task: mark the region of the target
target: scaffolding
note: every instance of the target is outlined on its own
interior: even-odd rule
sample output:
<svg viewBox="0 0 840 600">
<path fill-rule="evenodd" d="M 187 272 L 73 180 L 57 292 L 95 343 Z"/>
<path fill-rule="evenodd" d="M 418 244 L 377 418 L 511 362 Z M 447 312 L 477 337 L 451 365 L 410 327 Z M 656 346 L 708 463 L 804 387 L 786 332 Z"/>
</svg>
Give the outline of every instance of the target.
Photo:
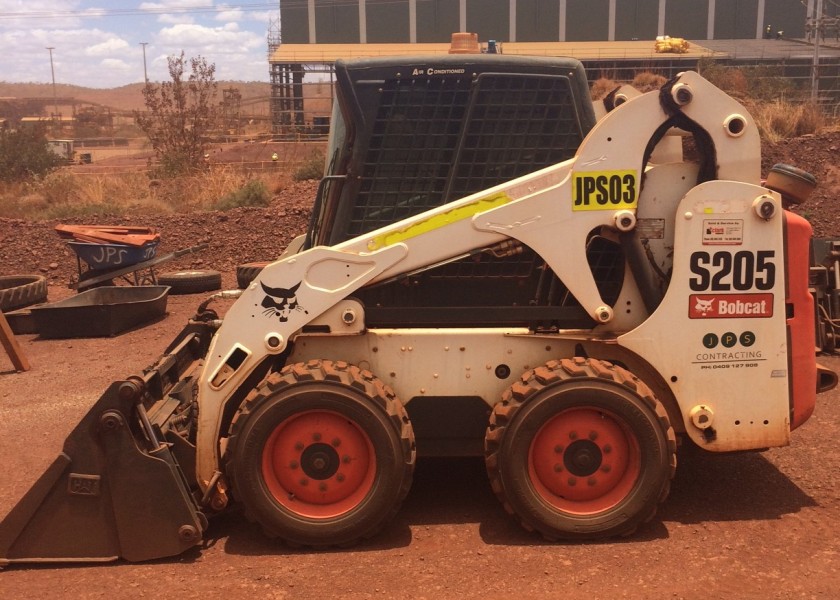
<svg viewBox="0 0 840 600">
<path fill-rule="evenodd" d="M 270 100 L 271 132 L 273 136 L 283 138 L 299 138 L 303 137 L 314 138 L 325 137 L 329 129 L 329 115 L 332 99 L 332 87 L 334 70 L 332 61 L 315 61 L 308 63 L 276 60 L 281 43 L 280 21 L 277 19 L 270 22 L 268 34 L 268 47 L 270 71 Z M 305 101 L 305 85 L 313 85 L 318 88 L 320 84 L 329 85 L 327 98 L 322 98 L 321 107 L 313 110 L 313 103 L 311 98 Z"/>
</svg>

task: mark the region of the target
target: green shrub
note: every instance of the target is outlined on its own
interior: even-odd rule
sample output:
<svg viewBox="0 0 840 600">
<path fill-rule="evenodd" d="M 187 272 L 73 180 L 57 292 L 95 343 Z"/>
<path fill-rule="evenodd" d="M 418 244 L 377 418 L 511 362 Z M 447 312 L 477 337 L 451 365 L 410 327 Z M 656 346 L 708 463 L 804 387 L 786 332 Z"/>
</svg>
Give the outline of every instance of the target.
<svg viewBox="0 0 840 600">
<path fill-rule="evenodd" d="M 320 180 L 324 174 L 324 168 L 325 156 L 322 150 L 315 150 L 310 153 L 310 157 L 306 161 L 293 175 L 294 181 L 313 180 Z"/>
<path fill-rule="evenodd" d="M 260 180 L 250 179 L 239 189 L 226 194 L 218 200 L 212 208 L 224 211 L 239 207 L 264 207 L 268 206 L 270 199 L 270 195 L 264 182 Z"/>
<path fill-rule="evenodd" d="M 46 175 L 58 167 L 62 161 L 48 146 L 42 127 L 26 127 L 14 131 L 0 130 L 0 181 L 9 182 L 29 180 Z"/>
</svg>

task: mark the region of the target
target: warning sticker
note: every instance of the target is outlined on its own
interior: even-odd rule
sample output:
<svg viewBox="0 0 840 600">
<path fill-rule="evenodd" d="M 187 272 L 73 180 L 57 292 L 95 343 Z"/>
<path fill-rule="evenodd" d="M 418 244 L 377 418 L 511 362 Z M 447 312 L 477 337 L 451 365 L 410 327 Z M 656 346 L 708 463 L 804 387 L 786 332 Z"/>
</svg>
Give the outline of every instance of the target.
<svg viewBox="0 0 840 600">
<path fill-rule="evenodd" d="M 739 245 L 743 243 L 743 220 L 733 219 L 709 219 L 703 221 L 703 236 L 702 243 L 705 245 Z"/>
</svg>

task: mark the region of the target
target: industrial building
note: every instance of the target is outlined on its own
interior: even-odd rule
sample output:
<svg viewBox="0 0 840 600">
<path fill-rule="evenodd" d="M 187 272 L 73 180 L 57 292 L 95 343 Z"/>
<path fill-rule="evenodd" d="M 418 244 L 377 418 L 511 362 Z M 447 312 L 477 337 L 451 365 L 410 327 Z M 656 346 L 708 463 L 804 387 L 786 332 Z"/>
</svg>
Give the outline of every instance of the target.
<svg viewBox="0 0 840 600">
<path fill-rule="evenodd" d="M 762 39 L 768 24 L 774 32 L 781 30 L 790 37 L 804 37 L 806 16 L 813 13 L 814 0 L 747 0 L 353 0 L 280 0 L 283 43 L 296 44 L 436 43 L 448 41 L 452 32 L 475 32 L 484 40 L 501 40 L 509 42 L 580 41 L 610 41 L 654 39 L 657 35 L 669 35 L 692 39 Z"/>
<path fill-rule="evenodd" d="M 328 114 L 328 103 L 311 104 L 305 99 L 304 78 L 309 74 L 319 81 L 331 81 L 332 63 L 338 58 L 447 52 L 453 32 L 476 32 L 480 41 L 508 54 L 574 56 L 583 62 L 592 80 L 605 71 L 619 77 L 643 68 L 670 75 L 680 70 L 696 68 L 700 58 L 756 64 L 766 61 L 784 64 L 786 77 L 810 79 L 814 46 L 808 43 L 818 0 L 280 0 L 280 19 L 269 33 L 272 133 L 323 130 Z M 666 35 L 691 40 L 689 53 L 677 55 L 656 54 L 652 46 L 656 37 Z M 839 3 L 825 2 L 822 35 L 840 36 Z M 824 75 L 836 78 L 840 65 L 840 50 L 824 49 L 819 63 Z M 826 30 L 828 22 L 838 31 Z"/>
</svg>

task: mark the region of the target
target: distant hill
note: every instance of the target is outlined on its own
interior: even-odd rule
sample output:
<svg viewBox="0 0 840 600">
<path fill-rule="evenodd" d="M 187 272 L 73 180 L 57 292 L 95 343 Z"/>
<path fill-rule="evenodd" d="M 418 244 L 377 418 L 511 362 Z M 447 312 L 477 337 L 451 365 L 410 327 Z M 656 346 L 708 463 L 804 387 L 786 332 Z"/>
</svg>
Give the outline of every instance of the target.
<svg viewBox="0 0 840 600">
<path fill-rule="evenodd" d="M 140 110 L 144 108 L 142 93 L 143 83 L 137 83 L 111 89 L 103 89 L 89 88 L 65 84 L 55 84 L 55 95 L 61 98 L 73 98 L 82 103 L 91 103 L 110 107 L 118 111 Z M 53 98 L 53 89 L 51 84 L 31 83 L 10 83 L 0 81 L 0 98 Z M 265 82 L 218 81 L 219 100 L 222 90 L 232 87 L 236 88 L 241 92 L 243 102 L 250 99 L 263 98 L 267 100 L 270 94 L 270 84 Z"/>
</svg>

